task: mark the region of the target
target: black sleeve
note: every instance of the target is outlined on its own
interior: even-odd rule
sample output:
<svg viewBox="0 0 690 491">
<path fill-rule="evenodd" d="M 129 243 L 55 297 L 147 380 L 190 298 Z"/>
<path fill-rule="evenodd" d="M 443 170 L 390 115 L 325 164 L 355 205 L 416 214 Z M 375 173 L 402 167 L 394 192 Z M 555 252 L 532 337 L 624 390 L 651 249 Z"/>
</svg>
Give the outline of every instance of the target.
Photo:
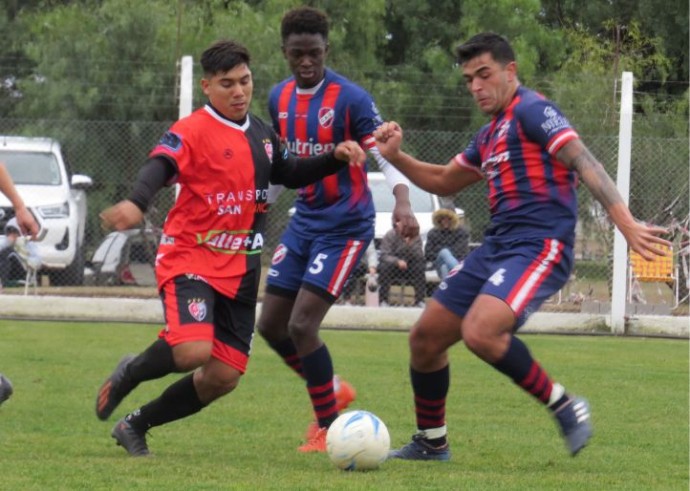
<svg viewBox="0 0 690 491">
<path fill-rule="evenodd" d="M 127 199 L 133 202 L 142 212 L 146 211 L 151 201 L 157 192 L 170 182 L 177 172 L 175 165 L 172 161 L 163 157 L 155 157 L 149 159 L 140 169 L 132 190 Z"/>
<path fill-rule="evenodd" d="M 327 176 L 335 173 L 350 164 L 345 161 L 338 160 L 333 151 L 313 157 L 303 158 L 298 158 L 290 155 L 285 145 L 281 144 L 280 150 L 274 159 L 271 171 L 270 182 L 273 184 L 280 184 L 293 189 L 301 187 L 317 182 Z"/>
</svg>

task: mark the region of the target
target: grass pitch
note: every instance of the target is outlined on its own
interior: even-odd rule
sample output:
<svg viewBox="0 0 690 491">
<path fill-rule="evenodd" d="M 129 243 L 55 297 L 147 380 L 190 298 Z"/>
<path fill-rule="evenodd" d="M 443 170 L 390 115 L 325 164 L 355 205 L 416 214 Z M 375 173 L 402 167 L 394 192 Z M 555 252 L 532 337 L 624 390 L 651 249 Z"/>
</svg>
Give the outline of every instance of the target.
<svg viewBox="0 0 690 491">
<path fill-rule="evenodd" d="M 148 439 L 153 458 L 130 458 L 109 436 L 116 418 L 157 396 L 176 376 L 142 384 L 117 409 L 111 422 L 102 423 L 94 415 L 96 390 L 124 353 L 140 351 L 153 341 L 159 327 L 143 325 L 1 321 L 0 326 L 0 370 L 14 382 L 15 395 L 0 407 L 0 490 L 90 489 L 137 490 L 264 490 L 422 490 L 688 490 L 689 412 L 688 344 L 687 340 L 529 335 L 522 336 L 541 364 L 570 390 L 588 398 L 593 408 L 594 438 L 578 457 L 570 458 L 549 413 L 495 370 L 480 362 L 461 345 L 453 349 L 447 415 L 453 459 L 448 463 L 390 461 L 374 472 L 350 473 L 335 469 L 325 455 L 296 453 L 312 413 L 302 384 L 257 336 L 248 372 L 237 390 L 194 416 L 153 430 Z M 353 407 L 373 411 L 388 425 L 394 447 L 407 442 L 415 427 L 408 373 L 407 334 L 391 332 L 323 331 L 338 373 L 353 383 L 359 394 Z"/>
</svg>

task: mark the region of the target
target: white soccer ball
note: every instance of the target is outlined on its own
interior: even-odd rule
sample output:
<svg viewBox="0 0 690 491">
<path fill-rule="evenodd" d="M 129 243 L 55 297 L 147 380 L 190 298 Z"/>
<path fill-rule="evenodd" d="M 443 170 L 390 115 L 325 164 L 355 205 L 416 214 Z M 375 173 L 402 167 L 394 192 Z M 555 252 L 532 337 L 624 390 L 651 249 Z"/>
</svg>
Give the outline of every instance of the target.
<svg viewBox="0 0 690 491">
<path fill-rule="evenodd" d="M 331 425 L 328 430 L 326 439 L 327 447 L 327 452 L 332 462 L 339 468 L 345 470 L 370 470 L 375 469 L 386 460 L 390 447 L 390 437 L 386 425 L 375 415 L 365 410 L 355 410 L 341 414 Z"/>
</svg>

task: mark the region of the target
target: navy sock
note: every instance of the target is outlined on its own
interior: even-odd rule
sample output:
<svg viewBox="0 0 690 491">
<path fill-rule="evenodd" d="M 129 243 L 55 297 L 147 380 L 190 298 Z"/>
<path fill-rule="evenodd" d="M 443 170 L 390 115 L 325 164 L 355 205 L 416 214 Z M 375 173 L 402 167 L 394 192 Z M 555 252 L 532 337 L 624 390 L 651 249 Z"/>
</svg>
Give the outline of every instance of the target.
<svg viewBox="0 0 690 491">
<path fill-rule="evenodd" d="M 446 427 L 445 416 L 446 398 L 450 385 L 449 364 L 437 371 L 428 373 L 419 372 L 410 366 L 410 375 L 414 396 L 416 422 L 419 430 L 426 430 Z M 427 438 L 428 442 L 434 447 L 444 446 L 447 442 L 447 438 L 445 434 Z"/>
<path fill-rule="evenodd" d="M 550 397 L 554 386 L 549 376 L 533 358 L 524 343 L 516 337 L 512 335 L 509 347 L 502 359 L 492 365 L 498 370 L 511 378 L 514 382 L 540 401 L 545 405 L 558 406 L 558 402 L 568 398 L 564 393 L 555 404 L 549 404 Z"/>
<path fill-rule="evenodd" d="M 318 348 L 318 349 L 302 358 L 302 365 L 307 384 L 307 388 L 318 423 L 320 428 L 329 427 L 332 422 L 337 418 L 336 400 L 334 391 L 333 380 L 334 371 L 331 356 L 325 344 Z"/>
<path fill-rule="evenodd" d="M 297 350 L 291 338 L 286 339 L 275 343 L 268 342 L 269 346 L 283 359 L 284 363 L 288 366 L 301 377 L 304 377 L 302 362 L 297 353 Z"/>
</svg>

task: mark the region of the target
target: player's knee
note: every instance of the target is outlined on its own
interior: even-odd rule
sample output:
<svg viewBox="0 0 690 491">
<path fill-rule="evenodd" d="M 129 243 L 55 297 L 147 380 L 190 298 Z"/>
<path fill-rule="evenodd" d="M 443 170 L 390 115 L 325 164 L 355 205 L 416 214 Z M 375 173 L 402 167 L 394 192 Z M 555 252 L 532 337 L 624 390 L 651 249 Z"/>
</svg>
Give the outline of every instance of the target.
<svg viewBox="0 0 690 491">
<path fill-rule="evenodd" d="M 262 322 L 260 322 L 256 324 L 256 328 L 259 333 L 261 337 L 268 341 L 272 340 L 272 329 L 270 329 L 268 325 Z"/>
<path fill-rule="evenodd" d="M 270 343 L 274 343 L 279 342 L 288 336 L 286 324 L 269 318 L 264 319 L 262 318 L 257 322 L 256 327 L 257 330 L 263 339 Z"/>
<path fill-rule="evenodd" d="M 223 377 L 213 381 L 211 387 L 214 393 L 217 394 L 217 397 L 220 397 L 233 391 L 239 384 L 240 378 L 242 377 L 238 374 L 227 377 Z"/>
<path fill-rule="evenodd" d="M 288 331 L 290 336 L 297 345 L 301 342 L 313 339 L 318 337 L 318 326 L 306 321 L 291 321 L 288 325 Z"/>
<path fill-rule="evenodd" d="M 481 326 L 474 323 L 469 322 L 464 324 L 462 333 L 465 344 L 469 350 L 482 359 L 488 362 L 493 362 L 500 357 L 503 350 L 501 336 L 485 326 Z"/>
<path fill-rule="evenodd" d="M 195 343 L 195 346 L 190 346 L 178 345 L 173 350 L 173 354 L 176 368 L 181 372 L 193 370 L 203 365 L 211 358 L 212 344 L 208 342 L 208 345 L 200 345 Z"/>
<path fill-rule="evenodd" d="M 197 390 L 200 400 L 207 404 L 233 391 L 238 386 L 241 376 L 239 372 L 234 370 L 221 374 L 214 372 L 213 374 L 205 373 L 197 380 Z"/>
<path fill-rule="evenodd" d="M 423 329 L 416 324 L 411 331 L 408 339 L 410 351 L 415 358 L 420 359 L 429 359 L 437 356 L 445 351 L 445 347 L 441 346 L 437 338 L 430 333 L 428 329 Z"/>
</svg>

